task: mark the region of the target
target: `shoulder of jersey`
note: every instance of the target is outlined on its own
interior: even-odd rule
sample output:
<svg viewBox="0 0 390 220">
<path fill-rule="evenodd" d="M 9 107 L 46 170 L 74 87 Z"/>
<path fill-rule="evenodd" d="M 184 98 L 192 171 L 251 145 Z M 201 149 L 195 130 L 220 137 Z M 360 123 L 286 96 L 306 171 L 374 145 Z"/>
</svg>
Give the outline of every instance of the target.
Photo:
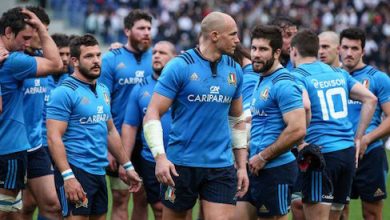
<svg viewBox="0 0 390 220">
<path fill-rule="evenodd" d="M 121 55 L 123 50 L 122 46 L 121 48 L 113 49 L 108 52 L 112 54 L 115 56 L 120 55 Z"/>
<path fill-rule="evenodd" d="M 151 80 L 150 77 L 145 77 L 147 78 L 143 78 L 145 79 L 140 83 L 135 86 L 137 86 L 142 87 L 148 85 L 150 80 Z"/>
<path fill-rule="evenodd" d="M 69 79 L 71 78 L 66 78 L 68 79 L 63 80 L 60 86 L 72 89 L 74 92 L 78 87 L 77 83 L 72 80 Z"/>
<path fill-rule="evenodd" d="M 195 62 L 195 61 L 192 55 L 187 51 L 177 56 L 177 58 L 178 58 L 182 59 L 185 63 L 189 65 L 190 64 L 194 64 Z"/>
<path fill-rule="evenodd" d="M 275 84 L 278 82 L 287 80 L 288 81 L 295 81 L 294 76 L 293 76 L 288 72 L 284 72 L 282 73 L 273 79 L 272 78 L 272 83 Z"/>
<path fill-rule="evenodd" d="M 377 74 L 381 74 L 382 73 L 387 75 L 387 74 L 383 72 L 378 70 L 375 68 L 371 66 L 370 65 L 370 69 L 365 73 L 368 75 L 369 75 L 373 76 Z"/>
<path fill-rule="evenodd" d="M 230 56 L 226 55 L 222 55 L 227 58 L 225 59 L 228 61 L 226 61 L 228 65 L 234 68 L 236 68 L 238 64 L 239 63 L 236 63 L 234 59 Z"/>
<path fill-rule="evenodd" d="M 98 85 L 103 88 L 103 89 L 108 90 L 107 86 L 103 83 L 99 82 L 98 81 Z"/>
</svg>

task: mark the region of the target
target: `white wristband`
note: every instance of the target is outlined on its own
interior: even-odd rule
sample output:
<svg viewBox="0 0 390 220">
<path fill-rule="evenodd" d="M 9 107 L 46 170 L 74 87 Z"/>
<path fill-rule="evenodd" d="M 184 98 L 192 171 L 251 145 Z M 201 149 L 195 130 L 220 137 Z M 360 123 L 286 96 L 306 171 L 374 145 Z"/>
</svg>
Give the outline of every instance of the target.
<svg viewBox="0 0 390 220">
<path fill-rule="evenodd" d="M 130 161 L 126 162 L 124 165 L 123 163 L 123 168 L 127 171 L 135 170 L 134 169 L 134 167 Z"/>
<path fill-rule="evenodd" d="M 165 154 L 163 138 L 163 132 L 161 122 L 160 120 L 148 120 L 143 126 L 143 130 L 145 139 L 152 153 L 153 157 L 155 157 L 161 154 Z"/>
<path fill-rule="evenodd" d="M 76 178 L 75 177 L 72 170 L 70 169 L 66 169 L 68 170 L 63 171 L 61 174 L 63 178 L 64 181 L 72 178 Z"/>
<path fill-rule="evenodd" d="M 266 163 L 269 161 L 265 159 L 264 158 L 261 154 L 261 152 L 257 154 L 259 158 L 262 162 Z"/>
</svg>

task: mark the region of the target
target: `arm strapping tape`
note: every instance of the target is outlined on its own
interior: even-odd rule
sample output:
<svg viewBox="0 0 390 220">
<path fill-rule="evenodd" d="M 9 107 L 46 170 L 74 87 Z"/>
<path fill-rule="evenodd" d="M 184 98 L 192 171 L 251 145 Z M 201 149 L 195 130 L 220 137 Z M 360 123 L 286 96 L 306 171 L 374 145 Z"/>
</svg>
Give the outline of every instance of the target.
<svg viewBox="0 0 390 220">
<path fill-rule="evenodd" d="M 161 122 L 160 120 L 149 120 L 144 124 L 143 129 L 145 139 L 153 155 L 153 157 L 155 157 L 160 154 L 165 154 L 163 138 L 163 132 Z"/>
<path fill-rule="evenodd" d="M 244 128 L 244 130 L 241 130 L 234 128 L 236 124 L 238 124 L 245 121 L 245 117 L 244 114 L 240 114 L 242 115 L 238 117 L 229 116 L 229 124 L 232 132 L 232 141 L 233 149 L 238 149 L 247 148 L 247 132 Z"/>
</svg>

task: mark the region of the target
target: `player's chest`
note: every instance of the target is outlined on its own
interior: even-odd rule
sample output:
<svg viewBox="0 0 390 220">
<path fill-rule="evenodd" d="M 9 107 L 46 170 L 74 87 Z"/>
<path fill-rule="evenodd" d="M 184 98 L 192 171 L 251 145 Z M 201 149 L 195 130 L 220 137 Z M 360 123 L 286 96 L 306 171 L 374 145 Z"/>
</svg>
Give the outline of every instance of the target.
<svg viewBox="0 0 390 220">
<path fill-rule="evenodd" d="M 91 91 L 85 91 L 87 92 L 80 93 L 77 100 L 76 104 L 73 109 L 72 114 L 74 119 L 78 120 L 82 124 L 94 124 L 98 123 L 105 122 L 110 118 L 110 100 L 109 95 L 105 92 L 99 91 L 95 93 Z"/>
<path fill-rule="evenodd" d="M 24 95 L 31 95 L 44 94 L 47 92 L 48 86 L 48 82 L 47 78 L 32 78 L 30 79 L 25 79 L 23 83 L 23 87 L 22 92 L 23 90 Z"/>
<path fill-rule="evenodd" d="M 145 78 L 146 77 L 152 74 L 153 69 L 152 71 L 151 65 L 148 67 L 144 65 L 130 65 L 125 67 L 117 69 L 115 75 L 114 75 L 117 86 L 133 85 L 136 84 L 143 82 Z"/>
</svg>

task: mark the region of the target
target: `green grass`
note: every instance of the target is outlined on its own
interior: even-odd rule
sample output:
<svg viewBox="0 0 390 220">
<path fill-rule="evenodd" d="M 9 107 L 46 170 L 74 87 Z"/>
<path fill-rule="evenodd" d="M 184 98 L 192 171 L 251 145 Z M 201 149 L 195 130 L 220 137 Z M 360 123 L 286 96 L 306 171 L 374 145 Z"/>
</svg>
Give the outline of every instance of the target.
<svg viewBox="0 0 390 220">
<path fill-rule="evenodd" d="M 361 208 L 361 204 L 360 200 L 353 200 L 350 205 L 350 214 L 349 219 L 354 220 L 362 220 Z M 383 219 L 390 219 L 390 209 L 387 207 L 390 207 L 390 198 L 386 198 L 384 206 Z M 195 220 L 198 216 L 198 204 L 194 207 L 193 212 L 193 219 Z M 154 219 L 152 211 L 149 206 L 148 216 L 149 214 L 149 220 L 153 220 Z M 110 190 L 108 190 L 109 194 L 109 207 L 111 207 L 112 203 L 112 199 Z M 109 208 L 107 215 L 107 219 L 111 219 L 111 209 Z M 387 157 L 388 161 L 390 161 L 390 151 L 386 149 Z M 133 208 L 132 202 L 130 202 L 129 205 L 129 215 L 132 211 L 132 207 Z M 390 184 L 387 184 L 387 189 L 388 195 L 390 192 Z M 388 174 L 387 179 L 387 183 L 389 183 L 390 177 Z M 36 213 L 33 218 L 36 219 Z"/>
</svg>

